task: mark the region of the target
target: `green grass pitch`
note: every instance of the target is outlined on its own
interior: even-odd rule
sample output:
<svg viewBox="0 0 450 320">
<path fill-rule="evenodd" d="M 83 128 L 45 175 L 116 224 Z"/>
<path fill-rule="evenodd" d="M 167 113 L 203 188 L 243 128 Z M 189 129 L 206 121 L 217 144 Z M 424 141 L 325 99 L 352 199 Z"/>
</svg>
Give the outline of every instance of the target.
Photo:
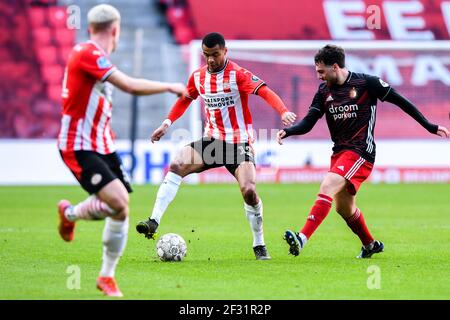
<svg viewBox="0 0 450 320">
<path fill-rule="evenodd" d="M 158 235 L 173 232 L 184 236 L 188 246 L 188 253 L 184 262 L 174 263 L 161 262 L 156 258 L 155 241 L 148 240 L 135 232 L 135 224 L 150 213 L 157 190 L 157 186 L 135 186 L 135 191 L 131 196 L 131 214 L 128 244 L 116 273 L 116 280 L 127 299 L 205 299 L 209 300 L 232 299 L 286 299 L 290 300 L 311 299 L 450 299 L 450 185 L 363 185 L 358 196 L 358 204 L 373 235 L 385 243 L 385 252 L 366 260 L 355 259 L 360 249 L 360 241 L 333 210 L 298 257 L 287 255 L 288 249 L 282 238 L 285 229 L 290 228 L 297 230 L 302 226 L 318 192 L 318 185 L 281 185 L 259 184 L 258 191 L 264 202 L 265 233 L 266 243 L 273 261 L 256 261 L 253 256 L 251 231 L 243 210 L 243 203 L 237 185 L 183 185 L 163 219 Z M 62 187 L 0 187 L 0 299 L 107 299 L 94 287 L 100 266 L 103 221 L 78 221 L 74 243 L 64 243 L 57 233 L 56 203 L 61 198 L 67 198 L 73 202 L 81 201 L 87 196 L 78 186 Z M 68 289 L 74 274 L 70 272 L 69 266 L 76 266 L 80 272 L 80 289 Z"/>
</svg>

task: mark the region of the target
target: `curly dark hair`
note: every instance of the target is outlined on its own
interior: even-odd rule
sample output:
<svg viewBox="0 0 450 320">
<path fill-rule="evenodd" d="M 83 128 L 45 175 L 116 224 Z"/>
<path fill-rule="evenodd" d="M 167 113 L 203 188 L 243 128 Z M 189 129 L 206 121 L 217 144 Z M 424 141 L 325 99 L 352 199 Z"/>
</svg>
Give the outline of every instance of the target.
<svg viewBox="0 0 450 320">
<path fill-rule="evenodd" d="M 345 66 L 345 53 L 343 48 L 335 45 L 328 44 L 319 50 L 316 54 L 314 58 L 316 64 L 318 63 L 322 63 L 328 66 L 330 66 L 336 63 L 338 64 L 340 68 L 344 68 Z"/>
<path fill-rule="evenodd" d="M 204 45 L 209 48 L 212 48 L 216 46 L 217 44 L 221 48 L 225 47 L 225 40 L 223 36 L 219 33 L 213 32 L 214 33 L 210 33 L 205 36 L 204 37 L 202 41 L 202 45 Z"/>
</svg>

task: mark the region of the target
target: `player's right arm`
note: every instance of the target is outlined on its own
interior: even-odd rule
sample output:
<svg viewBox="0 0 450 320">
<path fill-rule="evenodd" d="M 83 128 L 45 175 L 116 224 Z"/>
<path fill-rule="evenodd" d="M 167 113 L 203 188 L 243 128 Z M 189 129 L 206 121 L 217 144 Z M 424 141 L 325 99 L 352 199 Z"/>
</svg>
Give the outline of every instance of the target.
<svg viewBox="0 0 450 320">
<path fill-rule="evenodd" d="M 185 86 L 180 83 L 173 83 L 153 81 L 150 80 L 131 77 L 122 72 L 118 70 L 116 70 L 105 80 L 111 83 L 116 87 L 120 89 L 125 92 L 135 95 L 149 95 L 167 92 L 173 93 L 178 95 L 182 95 L 185 90 Z"/>
<path fill-rule="evenodd" d="M 185 94 L 182 95 L 175 103 L 171 109 L 167 117 L 157 129 L 152 133 L 151 138 L 151 142 L 159 141 L 166 133 L 171 124 L 183 115 L 193 100 L 197 98 L 199 94 L 195 85 L 194 77 L 192 73 L 189 79 Z"/>
<path fill-rule="evenodd" d="M 135 78 L 131 77 L 120 71 L 114 66 L 106 55 L 90 45 L 79 45 L 75 47 L 75 55 L 78 68 L 79 68 L 92 77 L 99 81 L 107 81 L 111 83 L 115 86 L 124 91 L 136 95 L 148 95 L 166 92 L 171 92 L 181 96 L 185 92 L 185 88 L 183 84 L 179 83 L 167 83 Z"/>
<path fill-rule="evenodd" d="M 323 116 L 324 112 L 322 111 L 323 101 L 323 97 L 319 89 L 315 95 L 307 115 L 298 123 L 288 128 L 283 129 L 278 131 L 277 136 L 277 141 L 281 146 L 282 140 L 292 135 L 302 135 L 307 133 L 312 130 L 312 129 L 320 118 Z"/>
</svg>

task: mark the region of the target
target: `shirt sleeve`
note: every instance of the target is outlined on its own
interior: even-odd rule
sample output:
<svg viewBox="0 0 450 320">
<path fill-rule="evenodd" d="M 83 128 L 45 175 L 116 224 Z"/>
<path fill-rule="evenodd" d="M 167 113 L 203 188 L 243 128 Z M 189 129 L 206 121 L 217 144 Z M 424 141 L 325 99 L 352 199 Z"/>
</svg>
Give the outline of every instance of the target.
<svg viewBox="0 0 450 320">
<path fill-rule="evenodd" d="M 88 49 L 90 50 L 84 50 L 81 54 L 79 62 L 79 65 L 82 70 L 90 75 L 96 79 L 100 81 L 105 81 L 108 77 L 110 75 L 117 69 L 110 61 L 108 57 L 104 54 L 96 50 Z"/>
<path fill-rule="evenodd" d="M 193 100 L 194 100 L 197 98 L 199 94 L 197 88 L 195 84 L 194 74 L 193 72 L 189 78 L 187 86 L 187 97 Z"/>
<path fill-rule="evenodd" d="M 317 122 L 324 114 L 323 105 L 323 95 L 319 87 L 314 97 L 310 107 L 306 116 L 298 123 L 288 128 L 283 129 L 286 133 L 285 138 L 294 135 L 302 135 L 310 132 Z"/>
<path fill-rule="evenodd" d="M 320 88 L 319 89 L 316 93 L 309 108 L 309 111 L 315 111 L 320 115 L 319 118 L 320 118 L 323 116 L 324 112 L 324 98 Z"/>
<path fill-rule="evenodd" d="M 244 92 L 250 94 L 256 94 L 257 92 L 265 83 L 264 81 L 249 71 L 243 68 L 237 72 L 237 83 L 239 90 L 239 91 Z"/>
<path fill-rule="evenodd" d="M 391 89 L 391 86 L 387 83 L 378 77 L 374 76 L 366 75 L 366 78 L 368 86 L 369 93 L 370 93 L 374 96 L 382 101 L 384 101 L 389 93 Z"/>
</svg>

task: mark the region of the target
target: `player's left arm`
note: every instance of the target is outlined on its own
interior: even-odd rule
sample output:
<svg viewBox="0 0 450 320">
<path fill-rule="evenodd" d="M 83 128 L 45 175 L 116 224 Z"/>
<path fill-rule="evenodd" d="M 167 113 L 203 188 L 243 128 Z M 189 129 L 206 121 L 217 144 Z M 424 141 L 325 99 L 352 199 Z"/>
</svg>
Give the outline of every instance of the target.
<svg viewBox="0 0 450 320">
<path fill-rule="evenodd" d="M 447 128 L 436 124 L 430 123 L 425 117 L 418 109 L 415 105 L 399 93 L 392 87 L 385 99 L 385 101 L 392 103 L 400 107 L 403 111 L 409 115 L 425 128 L 425 129 L 431 133 L 436 134 L 440 136 L 445 138 L 449 138 L 450 134 Z"/>
<path fill-rule="evenodd" d="M 285 126 L 291 125 L 295 122 L 296 118 L 296 114 L 288 110 L 280 97 L 266 85 L 262 85 L 257 91 L 256 94 L 262 98 L 274 109 L 280 114 L 282 122 Z"/>
<path fill-rule="evenodd" d="M 388 84 L 382 80 L 376 77 L 368 77 L 369 86 L 369 90 L 373 92 L 381 101 L 386 101 L 398 106 L 406 113 L 414 119 L 428 131 L 433 134 L 439 135 L 444 138 L 450 138 L 450 133 L 446 127 L 431 123 L 426 118 L 413 103 L 403 96 Z"/>
</svg>

